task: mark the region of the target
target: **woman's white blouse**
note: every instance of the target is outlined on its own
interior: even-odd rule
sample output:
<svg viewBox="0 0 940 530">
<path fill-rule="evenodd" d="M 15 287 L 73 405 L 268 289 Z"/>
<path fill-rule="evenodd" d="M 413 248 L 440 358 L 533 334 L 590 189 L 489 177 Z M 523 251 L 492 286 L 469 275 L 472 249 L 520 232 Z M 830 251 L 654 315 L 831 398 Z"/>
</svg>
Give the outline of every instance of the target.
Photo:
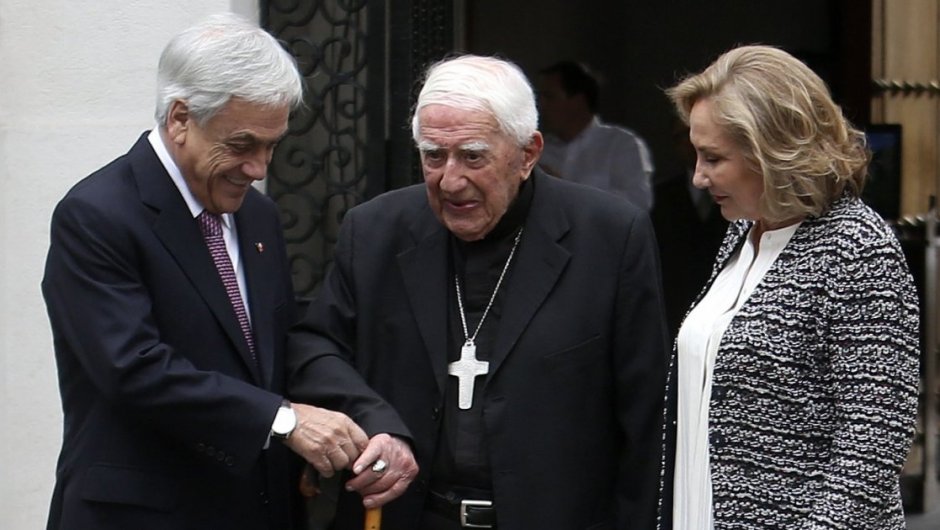
<svg viewBox="0 0 940 530">
<path fill-rule="evenodd" d="M 714 362 L 722 336 L 733 318 L 772 265 L 797 229 L 800 222 L 780 229 L 764 232 L 757 247 L 753 243 L 753 226 L 745 242 L 718 275 L 709 290 L 684 319 L 678 335 L 678 413 L 673 515 L 675 530 L 713 530 L 712 491 L 709 461 L 709 441 L 708 420 Z"/>
</svg>

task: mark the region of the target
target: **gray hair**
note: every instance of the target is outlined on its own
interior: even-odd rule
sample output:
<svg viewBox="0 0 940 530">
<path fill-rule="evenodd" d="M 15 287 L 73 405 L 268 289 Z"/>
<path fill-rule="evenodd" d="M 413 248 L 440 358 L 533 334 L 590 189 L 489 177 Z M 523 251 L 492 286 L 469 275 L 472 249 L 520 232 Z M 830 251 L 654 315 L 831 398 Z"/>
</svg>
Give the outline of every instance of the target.
<svg viewBox="0 0 940 530">
<path fill-rule="evenodd" d="M 293 58 L 271 35 L 247 20 L 231 13 L 212 15 L 205 21 L 178 34 L 165 47 L 159 61 L 155 118 L 161 127 L 165 127 L 169 108 L 176 99 L 184 101 L 196 122 L 203 125 L 232 98 L 238 98 L 254 104 L 273 107 L 287 105 L 293 110 L 303 103 L 303 83 Z"/>
<path fill-rule="evenodd" d="M 418 113 L 425 106 L 438 104 L 463 110 L 482 111 L 489 113 L 495 118 L 501 130 L 521 145 L 526 145 L 537 130 L 538 117 L 533 90 L 527 78 L 518 66 L 511 62 L 493 57 L 465 55 L 438 62 L 429 68 L 412 117 L 412 131 L 414 140 L 419 141 L 420 131 Z"/>
</svg>

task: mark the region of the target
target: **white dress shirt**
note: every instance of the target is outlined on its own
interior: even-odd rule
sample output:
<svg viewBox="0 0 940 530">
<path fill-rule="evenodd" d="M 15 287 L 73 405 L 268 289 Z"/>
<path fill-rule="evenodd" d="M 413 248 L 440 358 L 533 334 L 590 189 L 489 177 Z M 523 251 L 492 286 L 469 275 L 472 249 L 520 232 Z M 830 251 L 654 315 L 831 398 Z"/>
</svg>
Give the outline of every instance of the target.
<svg viewBox="0 0 940 530">
<path fill-rule="evenodd" d="M 567 143 L 552 135 L 546 135 L 545 144 L 540 163 L 547 171 L 561 178 L 592 186 L 624 196 L 641 209 L 649 211 L 653 203 L 651 179 L 654 168 L 649 150 L 642 138 L 628 129 L 604 123 L 596 117 L 578 136 Z"/>
<path fill-rule="evenodd" d="M 745 242 L 718 275 L 709 290 L 687 316 L 680 329 L 677 342 L 678 354 L 678 413 L 673 515 L 675 530 L 713 530 L 713 503 L 709 458 L 709 410 L 715 360 L 722 337 L 732 320 L 778 257 L 801 223 L 797 223 L 780 229 L 765 232 L 761 235 L 759 247 L 755 249 L 752 228 Z"/>
</svg>

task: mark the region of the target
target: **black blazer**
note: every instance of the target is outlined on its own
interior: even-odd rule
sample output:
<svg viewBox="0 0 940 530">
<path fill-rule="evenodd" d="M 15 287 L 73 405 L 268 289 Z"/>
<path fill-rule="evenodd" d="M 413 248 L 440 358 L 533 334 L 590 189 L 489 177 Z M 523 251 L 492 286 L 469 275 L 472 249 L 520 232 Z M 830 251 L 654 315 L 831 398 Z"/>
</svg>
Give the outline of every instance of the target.
<svg viewBox="0 0 940 530">
<path fill-rule="evenodd" d="M 654 206 L 650 214 L 657 238 L 662 266 L 663 286 L 668 326 L 671 338 L 675 338 L 683 319 L 691 304 L 706 282 L 713 267 L 714 259 L 728 226 L 728 222 L 722 218 L 718 205 L 712 202 L 705 220 L 700 218 L 688 188 L 690 175 L 684 172 L 656 185 Z"/>
<path fill-rule="evenodd" d="M 271 201 L 252 189 L 235 216 L 259 363 L 253 363 L 230 303 L 195 220 L 144 135 L 129 152 L 77 184 L 59 204 L 53 213 L 50 245 L 42 287 L 52 327 L 64 414 L 64 435 L 48 526 L 55 529 L 225 528 L 229 529 L 290 528 L 294 517 L 291 452 L 278 442 L 263 450 L 284 386 L 283 350 L 286 332 L 294 313 L 290 277 L 277 210 Z"/>
<path fill-rule="evenodd" d="M 504 305 L 483 392 L 486 440 L 490 458 L 500 530 L 556 530 L 653 527 L 661 440 L 660 422 L 667 350 L 655 241 L 647 217 L 620 197 L 551 177 L 535 170 L 533 199 L 513 269 L 505 285 Z M 447 372 L 447 294 L 454 284 L 447 274 L 448 232 L 430 211 L 423 184 L 388 193 L 349 211 L 344 220 L 336 250 L 335 265 L 290 343 L 291 392 L 345 410 L 371 434 L 385 430 L 411 435 L 421 472 L 406 494 L 384 508 L 383 530 L 413 530 L 425 501 L 439 430 Z M 355 494 L 341 496 L 336 528 L 361 529 L 361 500 Z M 378 407 L 379 395 L 388 401 L 401 416 Z"/>
</svg>

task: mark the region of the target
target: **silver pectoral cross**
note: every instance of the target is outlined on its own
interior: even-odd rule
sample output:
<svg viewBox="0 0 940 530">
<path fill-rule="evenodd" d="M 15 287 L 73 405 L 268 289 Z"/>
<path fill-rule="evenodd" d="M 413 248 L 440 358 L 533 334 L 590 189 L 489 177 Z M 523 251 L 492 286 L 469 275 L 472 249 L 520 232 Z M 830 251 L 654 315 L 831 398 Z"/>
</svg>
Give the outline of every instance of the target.
<svg viewBox="0 0 940 530">
<path fill-rule="evenodd" d="M 488 373 L 489 362 L 476 360 L 476 348 L 474 343 L 468 340 L 463 346 L 461 350 L 461 355 L 459 360 L 448 365 L 448 374 L 458 377 L 458 405 L 459 409 L 466 410 L 471 408 L 472 404 L 475 378 L 480 375 L 484 375 Z"/>
</svg>

